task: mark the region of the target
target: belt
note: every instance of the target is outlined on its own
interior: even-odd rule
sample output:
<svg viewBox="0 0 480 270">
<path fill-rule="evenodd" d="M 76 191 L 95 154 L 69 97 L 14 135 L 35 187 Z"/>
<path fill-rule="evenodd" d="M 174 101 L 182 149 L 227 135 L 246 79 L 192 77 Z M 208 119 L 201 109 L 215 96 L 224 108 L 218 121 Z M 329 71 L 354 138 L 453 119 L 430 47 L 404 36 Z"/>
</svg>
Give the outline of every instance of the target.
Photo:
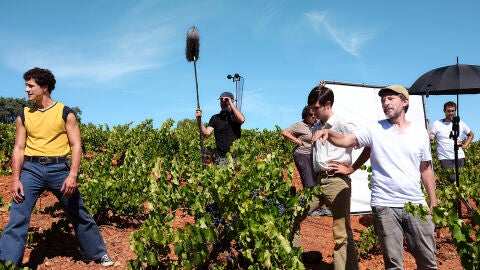
<svg viewBox="0 0 480 270">
<path fill-rule="evenodd" d="M 42 156 L 44 157 L 34 156 L 25 156 L 23 161 L 39 163 L 43 165 L 49 164 L 53 164 L 66 163 L 68 160 L 68 158 L 64 156 L 50 157 Z"/>
<path fill-rule="evenodd" d="M 323 178 L 332 177 L 340 177 L 345 176 L 344 174 L 336 173 L 333 171 L 320 171 L 319 173 L 318 171 L 318 176 Z"/>
</svg>

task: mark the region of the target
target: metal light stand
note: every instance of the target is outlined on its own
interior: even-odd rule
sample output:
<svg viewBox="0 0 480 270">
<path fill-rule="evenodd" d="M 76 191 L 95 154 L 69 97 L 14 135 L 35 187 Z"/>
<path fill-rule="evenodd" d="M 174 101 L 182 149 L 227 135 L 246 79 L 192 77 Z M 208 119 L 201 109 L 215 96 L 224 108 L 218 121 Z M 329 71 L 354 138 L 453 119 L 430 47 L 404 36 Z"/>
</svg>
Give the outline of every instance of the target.
<svg viewBox="0 0 480 270">
<path fill-rule="evenodd" d="M 458 156 L 458 147 L 459 127 L 459 123 L 460 119 L 459 116 L 454 116 L 453 119 L 452 131 L 451 132 L 449 138 L 454 140 L 454 160 L 455 178 L 455 182 L 458 189 L 459 187 L 459 177 Z M 460 218 L 462 217 L 461 203 L 457 201 L 457 211 Z"/>
<path fill-rule="evenodd" d="M 231 79 L 232 81 L 236 83 L 236 94 L 235 105 L 237 108 L 237 109 L 241 111 L 242 100 L 243 86 L 243 82 L 244 78 L 237 73 L 236 72 L 233 76 L 229 74 L 227 75 L 227 79 Z"/>
<path fill-rule="evenodd" d="M 452 126 L 452 130 L 449 137 L 450 138 L 454 140 L 454 152 L 455 178 L 455 182 L 458 189 L 460 187 L 459 182 L 459 173 L 458 156 L 458 152 L 459 148 L 458 144 L 459 130 L 460 117 L 457 115 L 453 117 Z M 457 201 L 457 210 L 459 218 L 462 218 L 462 215 L 461 202 Z M 471 212 L 473 212 L 473 207 L 463 198 L 460 200 L 466 205 L 467 209 Z"/>
</svg>

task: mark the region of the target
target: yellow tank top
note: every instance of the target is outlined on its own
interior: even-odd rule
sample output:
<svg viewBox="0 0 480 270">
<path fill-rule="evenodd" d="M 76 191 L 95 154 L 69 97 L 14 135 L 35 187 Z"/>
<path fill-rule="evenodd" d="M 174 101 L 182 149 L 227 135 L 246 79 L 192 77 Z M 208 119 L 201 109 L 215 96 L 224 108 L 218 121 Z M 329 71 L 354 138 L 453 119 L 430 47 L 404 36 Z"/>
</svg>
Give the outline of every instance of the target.
<svg viewBox="0 0 480 270">
<path fill-rule="evenodd" d="M 27 133 L 25 153 L 26 156 L 65 156 L 70 152 L 70 148 L 66 130 L 66 117 L 72 110 L 61 103 L 57 102 L 55 105 L 45 111 L 41 111 L 34 107 L 25 107 L 23 112 L 24 114 L 23 123 L 26 129 Z"/>
</svg>

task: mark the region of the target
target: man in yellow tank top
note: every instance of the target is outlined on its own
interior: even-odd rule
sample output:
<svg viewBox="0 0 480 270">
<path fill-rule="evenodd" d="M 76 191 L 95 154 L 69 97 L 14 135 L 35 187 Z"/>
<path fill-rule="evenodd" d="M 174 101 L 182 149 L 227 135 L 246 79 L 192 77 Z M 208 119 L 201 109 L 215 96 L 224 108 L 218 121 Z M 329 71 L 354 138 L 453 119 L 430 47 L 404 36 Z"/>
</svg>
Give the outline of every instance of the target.
<svg viewBox="0 0 480 270">
<path fill-rule="evenodd" d="M 0 242 L 0 260 L 11 261 L 19 267 L 22 263 L 31 213 L 39 196 L 46 190 L 51 191 L 63 205 L 74 228 L 85 262 L 95 261 L 103 266 L 113 266 L 113 262 L 108 256 L 106 247 L 97 225 L 86 208 L 77 187 L 77 177 L 80 165 L 82 151 L 80 131 L 75 115 L 71 109 L 61 103 L 54 101 L 51 97 L 51 93 L 55 86 L 56 80 L 49 69 L 33 68 L 24 74 L 26 89 L 28 100 L 34 102 L 33 106 L 24 108 L 16 120 L 16 132 L 14 149 L 12 155 L 12 202 L 9 221 L 3 232 Z M 66 157 L 71 152 L 71 163 Z"/>
</svg>

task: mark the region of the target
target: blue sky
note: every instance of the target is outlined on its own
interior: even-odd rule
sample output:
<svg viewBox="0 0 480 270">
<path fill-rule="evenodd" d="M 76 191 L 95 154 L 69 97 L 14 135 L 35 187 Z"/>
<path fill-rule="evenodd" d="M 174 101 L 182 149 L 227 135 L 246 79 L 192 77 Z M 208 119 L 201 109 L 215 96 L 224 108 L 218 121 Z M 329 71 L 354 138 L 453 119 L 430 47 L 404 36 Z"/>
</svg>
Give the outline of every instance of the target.
<svg viewBox="0 0 480 270">
<path fill-rule="evenodd" d="M 188 28 L 195 25 L 200 31 L 200 56 L 197 64 L 200 104 L 204 112 L 204 123 L 213 114 L 219 111 L 218 96 L 223 91 L 234 91 L 235 84 L 225 76 L 237 72 L 245 78 L 242 109 L 247 119 L 244 128 L 273 129 L 275 125 L 285 128 L 300 119 L 300 115 L 310 89 L 322 79 L 336 81 L 377 85 L 400 84 L 409 87 L 421 75 L 434 68 L 455 64 L 457 55 L 460 63 L 480 65 L 478 18 L 480 2 L 476 1 L 269 1 L 152 1 L 109 0 L 87 1 L 1 1 L 0 9 L 0 96 L 25 98 L 23 72 L 35 66 L 50 68 L 57 78 L 57 86 L 51 96 L 71 107 L 76 106 L 83 110 L 82 121 L 112 126 L 131 122 L 135 125 L 150 117 L 158 128 L 168 117 L 176 121 L 194 117 L 196 101 L 193 65 L 185 60 L 185 39 Z M 480 125 L 475 108 L 480 100 L 479 95 L 463 95 L 459 101 L 460 117 L 480 136 Z M 427 114 L 433 121 L 443 117 L 442 106 L 445 101 L 456 100 L 456 96 L 430 96 L 426 101 Z"/>
</svg>

